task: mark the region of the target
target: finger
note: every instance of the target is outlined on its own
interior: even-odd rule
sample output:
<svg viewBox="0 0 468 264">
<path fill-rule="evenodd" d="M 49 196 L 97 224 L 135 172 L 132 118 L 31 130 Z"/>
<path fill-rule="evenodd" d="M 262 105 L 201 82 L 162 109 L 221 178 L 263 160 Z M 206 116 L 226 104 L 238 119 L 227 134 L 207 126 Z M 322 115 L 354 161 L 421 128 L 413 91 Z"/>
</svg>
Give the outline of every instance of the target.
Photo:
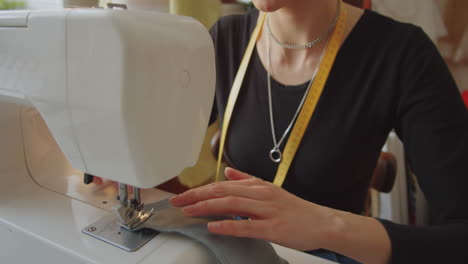
<svg viewBox="0 0 468 264">
<path fill-rule="evenodd" d="M 189 190 L 181 194 L 175 196 L 169 199 L 170 203 L 174 206 L 179 207 L 190 205 L 202 201 L 212 199 L 225 197 L 230 196 L 242 197 L 246 198 L 259 200 L 264 198 L 263 189 L 265 189 L 260 186 L 256 186 L 251 183 L 241 183 L 240 181 L 235 184 L 228 182 L 220 182 L 211 184 L 197 188 Z"/>
<path fill-rule="evenodd" d="M 188 216 L 192 216 L 193 217 L 198 216 L 221 215 L 235 215 L 244 217 L 248 217 L 258 219 L 264 218 L 268 215 L 270 215 L 271 208 L 264 202 L 250 199 L 246 198 L 229 196 L 229 197 L 218 198 L 199 202 L 193 205 L 183 208 L 183 212 Z"/>
<path fill-rule="evenodd" d="M 208 223 L 208 230 L 213 233 L 222 235 L 226 235 L 240 237 L 257 238 L 271 241 L 271 235 L 275 231 L 268 227 L 266 220 L 226 220 L 213 222 Z"/>
<path fill-rule="evenodd" d="M 232 168 L 228 167 L 225 170 L 225 177 L 232 181 L 243 180 L 245 180 L 254 178 L 256 178 L 248 174 Z"/>
</svg>

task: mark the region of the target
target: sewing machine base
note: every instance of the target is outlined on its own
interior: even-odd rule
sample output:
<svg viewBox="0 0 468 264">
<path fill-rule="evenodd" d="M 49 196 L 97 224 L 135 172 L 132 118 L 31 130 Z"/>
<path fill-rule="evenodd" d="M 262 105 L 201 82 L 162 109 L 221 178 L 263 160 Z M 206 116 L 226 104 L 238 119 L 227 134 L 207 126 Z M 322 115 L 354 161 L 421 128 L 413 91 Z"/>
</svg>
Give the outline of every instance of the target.
<svg viewBox="0 0 468 264">
<path fill-rule="evenodd" d="M 132 252 L 137 250 L 155 237 L 160 232 L 150 229 L 144 229 L 137 231 L 132 232 L 125 229 L 120 226 L 117 219 L 114 215 L 110 214 L 102 217 L 95 222 L 88 226 L 82 229 L 82 232 L 95 238 L 127 251 Z"/>
</svg>

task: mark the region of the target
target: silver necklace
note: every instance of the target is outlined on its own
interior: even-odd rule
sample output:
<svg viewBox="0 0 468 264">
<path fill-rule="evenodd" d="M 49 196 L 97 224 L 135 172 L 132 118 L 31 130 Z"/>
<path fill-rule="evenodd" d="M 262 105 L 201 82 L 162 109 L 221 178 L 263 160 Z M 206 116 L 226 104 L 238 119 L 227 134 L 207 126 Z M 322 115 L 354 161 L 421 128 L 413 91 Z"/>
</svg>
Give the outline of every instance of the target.
<svg viewBox="0 0 468 264">
<path fill-rule="evenodd" d="M 290 131 L 302 108 L 309 92 L 323 58 L 325 48 L 322 49 L 322 51 L 318 66 L 316 68 L 306 90 L 296 111 L 292 119 L 279 141 L 277 141 L 274 122 L 273 108 L 272 104 L 271 87 L 271 77 L 270 72 L 271 68 L 270 55 L 270 48 L 271 42 L 268 36 L 267 45 L 267 79 L 269 111 L 271 130 L 274 145 L 269 154 L 271 160 L 276 163 L 280 163 L 282 159 L 282 153 L 280 147 L 287 135 Z M 325 47 L 328 45 L 326 43 Z"/>
<path fill-rule="evenodd" d="M 312 41 L 308 43 L 304 44 L 292 44 L 284 42 L 282 42 L 275 37 L 271 29 L 269 21 L 269 16 L 267 16 L 267 28 L 270 36 L 275 42 L 276 43 L 282 47 L 288 49 L 305 49 L 310 48 L 314 46 L 320 42 L 328 36 L 330 32 L 334 29 L 337 23 L 339 16 L 341 8 L 341 0 L 337 0 L 337 6 L 336 13 L 331 23 L 325 32 L 322 33 L 322 34 Z"/>
</svg>

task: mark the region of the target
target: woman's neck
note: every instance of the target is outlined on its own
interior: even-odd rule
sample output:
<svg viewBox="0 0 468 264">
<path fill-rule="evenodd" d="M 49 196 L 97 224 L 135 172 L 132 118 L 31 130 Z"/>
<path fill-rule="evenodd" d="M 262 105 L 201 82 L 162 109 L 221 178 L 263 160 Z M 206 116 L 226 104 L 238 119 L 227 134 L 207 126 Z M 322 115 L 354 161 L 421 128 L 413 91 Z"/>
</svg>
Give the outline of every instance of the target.
<svg viewBox="0 0 468 264">
<path fill-rule="evenodd" d="M 295 0 L 293 1 L 288 1 L 288 5 L 274 12 L 269 13 L 269 17 L 271 29 L 276 38 L 281 41 L 290 44 L 305 44 L 317 38 L 327 30 L 336 14 L 337 0 Z M 275 45 L 273 40 L 268 36 L 268 30 L 265 25 L 256 47 L 263 65 L 268 70 L 273 78 L 286 85 L 295 85 L 304 83 L 308 81 L 319 64 L 322 53 L 325 50 L 327 41 L 322 41 L 312 48 L 302 49 L 285 49 L 279 45 Z M 349 34 L 363 13 L 361 9 L 342 3 L 340 8 L 348 10 L 348 16 L 345 37 Z M 270 68 L 267 63 L 269 55 L 271 60 Z"/>
<path fill-rule="evenodd" d="M 331 23 L 336 13 L 338 1 L 336 0 L 303 0 L 299 1 L 292 1 L 286 6 L 274 12 L 269 14 L 270 25 L 273 33 L 280 41 L 292 44 L 305 44 L 315 39 L 325 32 Z"/>
</svg>

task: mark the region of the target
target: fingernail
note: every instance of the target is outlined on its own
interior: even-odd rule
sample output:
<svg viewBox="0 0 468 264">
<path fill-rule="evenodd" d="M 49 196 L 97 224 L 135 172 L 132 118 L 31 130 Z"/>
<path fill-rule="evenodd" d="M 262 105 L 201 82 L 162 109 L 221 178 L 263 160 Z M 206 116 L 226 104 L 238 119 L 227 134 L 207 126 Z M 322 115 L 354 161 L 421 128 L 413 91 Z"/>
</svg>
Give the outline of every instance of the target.
<svg viewBox="0 0 468 264">
<path fill-rule="evenodd" d="M 225 176 L 229 179 L 230 179 L 231 175 L 228 174 L 232 174 L 229 172 L 233 170 L 233 169 L 229 167 L 226 167 L 224 171 Z"/>
<path fill-rule="evenodd" d="M 177 196 L 174 196 L 170 198 L 169 197 L 169 202 L 172 203 L 176 203 L 181 201 L 182 200 L 180 196 L 179 195 L 175 195 Z"/>
<path fill-rule="evenodd" d="M 221 227 L 221 223 L 217 222 L 212 222 L 208 223 L 208 228 L 217 229 L 219 229 Z"/>
</svg>

